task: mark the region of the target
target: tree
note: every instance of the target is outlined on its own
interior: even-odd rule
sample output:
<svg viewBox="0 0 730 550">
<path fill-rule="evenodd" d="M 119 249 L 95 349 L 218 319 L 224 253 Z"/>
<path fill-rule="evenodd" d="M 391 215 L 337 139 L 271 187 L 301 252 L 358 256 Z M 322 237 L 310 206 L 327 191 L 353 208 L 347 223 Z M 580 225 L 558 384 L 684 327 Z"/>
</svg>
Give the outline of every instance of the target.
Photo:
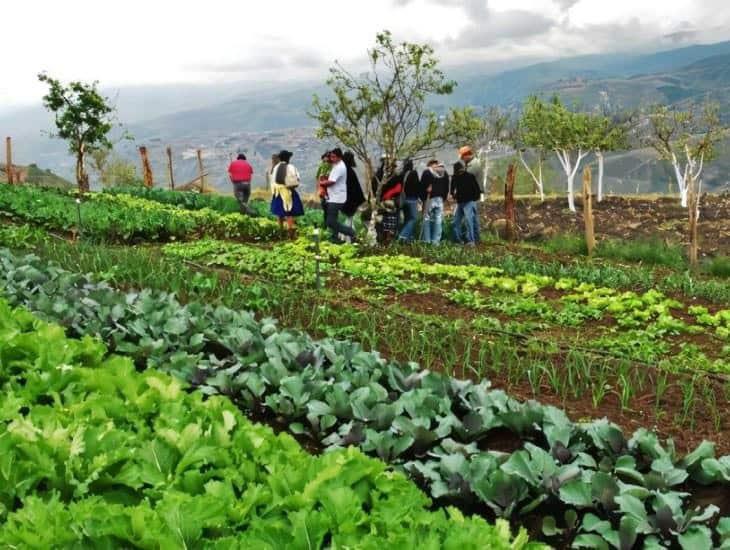
<svg viewBox="0 0 730 550">
<path fill-rule="evenodd" d="M 105 170 L 100 179 L 101 184 L 105 187 L 141 186 L 143 183 L 138 176 L 135 164 L 118 156 L 114 156 L 108 162 Z"/>
<path fill-rule="evenodd" d="M 97 82 L 90 84 L 74 81 L 65 86 L 59 81 L 42 72 L 37 79 L 49 85 L 49 91 L 43 98 L 44 107 L 55 114 L 56 133 L 51 135 L 68 141 L 70 153 L 76 157 L 76 181 L 80 192 L 89 192 L 89 180 L 85 165 L 86 155 L 100 149 L 109 149 L 112 145 L 107 136 L 115 124 L 114 109 L 97 90 Z"/>
<path fill-rule="evenodd" d="M 608 114 L 599 114 L 592 117 L 592 133 L 590 140 L 598 162 L 597 202 L 601 202 L 603 198 L 604 154 L 609 152 L 622 150 L 628 148 L 628 129 L 632 119 L 631 115 L 614 114 L 613 116 Z"/>
<path fill-rule="evenodd" d="M 556 95 L 550 102 L 544 102 L 536 96 L 531 96 L 527 101 L 523 109 L 522 117 L 520 121 L 520 131 L 521 139 L 527 147 L 554 151 L 567 177 L 569 209 L 575 213 L 574 188 L 575 177 L 580 167 L 581 163 L 590 152 L 592 148 L 591 140 L 595 123 L 588 114 L 570 111 Z"/>
<path fill-rule="evenodd" d="M 435 113 L 427 109 L 425 100 L 434 95 L 446 95 L 453 91 L 455 83 L 447 79 L 439 69 L 433 48 L 426 44 L 396 43 L 388 30 L 377 34 L 375 46 L 368 51 L 369 68 L 364 74 L 354 75 L 337 62 L 331 69 L 327 83 L 333 95 L 327 100 L 314 95 L 310 116 L 318 123 L 317 138 L 332 139 L 353 151 L 365 169 L 367 192 L 373 211 L 369 231 L 374 236 L 374 207 L 379 199 L 373 192 L 374 158 L 381 153 L 387 160 L 382 180 L 386 180 L 395 172 L 395 159 L 416 158 L 456 140 L 452 132 L 458 127 L 440 120 Z"/>
<path fill-rule="evenodd" d="M 677 110 L 663 105 L 658 105 L 651 108 L 646 116 L 642 138 L 643 144 L 655 150 L 661 159 L 671 162 L 679 190 L 681 206 L 687 207 L 690 189 L 690 185 L 700 180 L 704 165 L 714 157 L 715 148 L 723 133 L 720 123 L 718 104 L 706 104 L 700 109 L 696 106 L 692 106 L 686 111 Z"/>
<path fill-rule="evenodd" d="M 489 191 L 489 182 L 490 154 L 498 150 L 500 146 L 508 143 L 513 132 L 511 125 L 511 117 L 509 113 L 498 107 L 491 107 L 481 116 L 477 115 L 472 108 L 451 111 L 446 118 L 444 134 L 456 143 L 468 143 L 477 149 L 477 157 L 483 166 L 483 176 L 482 187 L 485 193 L 482 198 L 486 198 Z"/>
</svg>

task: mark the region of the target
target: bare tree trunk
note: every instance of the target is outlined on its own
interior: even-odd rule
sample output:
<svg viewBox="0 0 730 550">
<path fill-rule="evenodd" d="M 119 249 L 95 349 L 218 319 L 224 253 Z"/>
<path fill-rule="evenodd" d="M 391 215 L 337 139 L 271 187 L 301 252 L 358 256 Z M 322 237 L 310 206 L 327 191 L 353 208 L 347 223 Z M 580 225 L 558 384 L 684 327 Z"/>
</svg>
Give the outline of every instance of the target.
<svg viewBox="0 0 730 550">
<path fill-rule="evenodd" d="M 592 255 L 596 244 L 594 228 L 594 219 L 592 205 L 592 175 L 590 167 L 586 167 L 583 174 L 583 208 L 585 232 L 585 238 L 589 257 Z"/>
<path fill-rule="evenodd" d="M 141 156 L 144 185 L 148 188 L 154 187 L 153 176 L 149 160 L 146 146 L 140 146 L 139 151 Z"/>
<path fill-rule="evenodd" d="M 168 166 L 169 186 L 170 190 L 175 190 L 174 175 L 173 168 L 172 151 L 170 145 L 166 149 L 167 158 Z"/>
<path fill-rule="evenodd" d="M 14 176 L 12 160 L 12 144 L 11 137 L 6 137 L 6 165 L 7 183 L 11 185 L 14 184 Z"/>
<path fill-rule="evenodd" d="M 202 159 L 202 153 L 201 149 L 197 149 L 197 159 L 199 172 L 200 186 L 200 192 L 203 193 L 205 192 L 205 178 Z"/>
<path fill-rule="evenodd" d="M 89 179 L 85 169 L 85 147 L 83 143 L 77 148 L 76 171 L 76 177 L 79 193 L 88 193 L 90 189 L 89 184 Z"/>
<path fill-rule="evenodd" d="M 508 167 L 505 184 L 505 199 L 506 239 L 509 241 L 514 241 L 516 236 L 516 232 L 515 228 L 516 224 L 516 217 L 514 199 L 514 188 L 516 177 L 516 166 L 511 162 Z"/>
<path fill-rule="evenodd" d="M 572 212 L 576 212 L 574 197 L 574 183 L 575 175 L 572 173 L 568 173 L 568 200 L 569 208 Z"/>
<path fill-rule="evenodd" d="M 518 157 L 523 166 L 533 180 L 534 188 L 537 193 L 539 193 L 540 198 L 544 203 L 544 190 L 542 168 L 542 159 L 540 156 L 538 159 L 538 171 L 537 176 L 534 172 L 530 167 L 525 160 L 523 155 L 521 151 L 518 151 Z"/>
<path fill-rule="evenodd" d="M 687 185 L 689 220 L 689 248 L 688 253 L 690 266 L 693 271 L 697 271 L 699 266 L 699 252 L 698 231 L 699 209 L 699 194 L 697 190 L 697 181 L 694 177 L 690 176 Z"/>
</svg>

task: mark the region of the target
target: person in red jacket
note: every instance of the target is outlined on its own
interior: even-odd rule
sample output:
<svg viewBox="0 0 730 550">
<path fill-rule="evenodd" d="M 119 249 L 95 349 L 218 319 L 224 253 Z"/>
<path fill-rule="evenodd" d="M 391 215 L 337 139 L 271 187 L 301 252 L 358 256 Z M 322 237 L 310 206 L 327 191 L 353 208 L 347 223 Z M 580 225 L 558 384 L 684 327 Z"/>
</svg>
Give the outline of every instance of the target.
<svg viewBox="0 0 730 550">
<path fill-rule="evenodd" d="M 251 215 L 251 211 L 248 206 L 248 202 L 251 194 L 251 181 L 253 174 L 253 168 L 247 160 L 245 154 L 238 154 L 237 159 L 231 162 L 228 169 L 229 176 L 233 187 L 234 194 L 239 203 L 241 213 Z"/>
</svg>

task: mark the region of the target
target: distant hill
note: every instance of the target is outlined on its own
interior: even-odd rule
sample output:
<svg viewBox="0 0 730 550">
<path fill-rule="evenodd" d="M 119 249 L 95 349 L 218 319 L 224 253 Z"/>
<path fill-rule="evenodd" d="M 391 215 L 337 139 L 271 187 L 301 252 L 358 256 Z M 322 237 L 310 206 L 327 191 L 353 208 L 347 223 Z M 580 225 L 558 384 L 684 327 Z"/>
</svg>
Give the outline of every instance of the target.
<svg viewBox="0 0 730 550">
<path fill-rule="evenodd" d="M 117 95 L 121 119 L 135 138 L 135 143 L 120 144 L 121 154 L 138 163 L 137 145 L 144 144 L 150 148 L 153 166 L 159 180 L 165 180 L 164 147 L 171 144 L 176 155 L 176 177 L 183 181 L 191 179 L 197 173 L 194 149 L 202 148 L 212 184 L 222 189 L 228 188 L 225 167 L 231 155 L 240 149 L 249 154 L 260 178 L 271 153 L 283 148 L 292 150 L 305 179 L 309 178 L 324 145 L 314 140 L 312 122 L 306 114 L 311 107 L 312 93 L 327 95 L 327 89 L 322 83 L 283 83 L 187 85 L 123 88 Z M 558 93 L 567 101 L 587 110 L 606 103 L 616 107 L 633 107 L 655 103 L 682 104 L 688 101 L 710 98 L 721 103 L 723 116 L 730 118 L 730 46 L 729 42 L 693 46 L 648 54 L 612 54 L 588 55 L 537 63 L 498 73 L 488 60 L 475 60 L 466 66 L 446 68 L 447 75 L 457 80 L 458 86 L 451 96 L 434 98 L 431 106 L 438 112 L 454 106 L 517 106 L 531 93 L 551 94 Z M 39 107 L 0 117 L 0 130 L 15 137 L 15 157 L 21 162 L 38 162 L 71 179 L 74 165 L 63 142 L 47 138 L 40 132 L 51 128 L 52 118 Z M 607 176 L 618 193 L 641 189 L 666 190 L 669 180 L 663 166 L 645 151 L 607 160 Z M 719 158 L 709 167 L 706 183 L 711 189 L 720 189 L 727 184 L 730 162 L 730 147 L 724 146 Z"/>
<path fill-rule="evenodd" d="M 25 183 L 49 187 L 65 189 L 69 189 L 75 186 L 71 182 L 59 176 L 49 169 L 41 169 L 35 164 L 31 164 L 27 166 L 21 166 L 13 164 L 13 171 L 16 177 L 20 177 L 20 183 Z M 7 182 L 6 166 L 0 164 L 0 181 Z"/>
</svg>

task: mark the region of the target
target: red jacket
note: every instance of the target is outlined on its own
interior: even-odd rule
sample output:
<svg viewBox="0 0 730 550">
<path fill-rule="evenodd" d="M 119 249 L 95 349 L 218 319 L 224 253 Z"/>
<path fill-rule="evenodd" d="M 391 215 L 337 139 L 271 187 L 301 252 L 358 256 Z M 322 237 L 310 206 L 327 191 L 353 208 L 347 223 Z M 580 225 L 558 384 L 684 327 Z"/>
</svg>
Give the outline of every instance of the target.
<svg viewBox="0 0 730 550">
<path fill-rule="evenodd" d="M 249 163 L 245 160 L 233 160 L 229 166 L 228 172 L 232 181 L 236 183 L 244 182 L 248 184 L 251 180 L 253 173 L 253 169 Z"/>
</svg>

